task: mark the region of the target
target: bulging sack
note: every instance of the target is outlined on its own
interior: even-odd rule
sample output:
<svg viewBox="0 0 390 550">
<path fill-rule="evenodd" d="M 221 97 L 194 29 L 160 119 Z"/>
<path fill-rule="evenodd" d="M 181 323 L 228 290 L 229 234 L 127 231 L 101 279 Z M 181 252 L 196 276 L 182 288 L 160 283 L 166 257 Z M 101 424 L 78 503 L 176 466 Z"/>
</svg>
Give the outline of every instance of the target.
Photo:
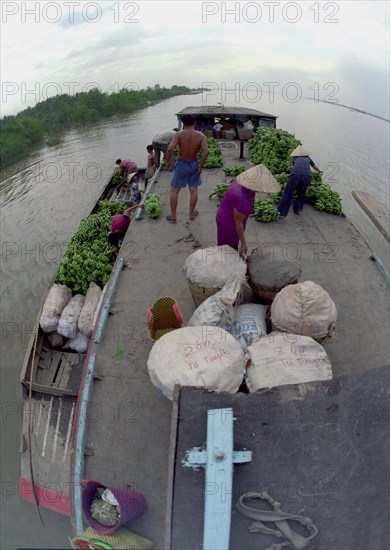
<svg viewBox="0 0 390 550">
<path fill-rule="evenodd" d="M 264 388 L 270 388 L 283 385 L 295 384 L 321 380 L 329 380 L 333 377 L 330 361 L 324 349 L 320 344 L 310 337 L 286 333 L 273 332 L 261 338 L 247 349 L 250 365 L 247 371 L 247 384 L 251 392 Z"/>
<path fill-rule="evenodd" d="M 180 328 L 166 334 L 156 341 L 150 353 L 147 363 L 149 375 L 153 384 L 163 392 L 166 397 L 173 400 L 174 384 L 204 387 L 217 392 L 225 391 L 232 393 L 237 392 L 243 380 L 245 360 L 241 346 L 234 337 L 220 327 L 202 326 L 204 327 L 186 327 Z"/>
<path fill-rule="evenodd" d="M 223 287 L 222 289 L 204 301 L 196 310 L 188 322 L 188 326 L 201 326 L 205 325 L 212 326 L 218 326 L 230 332 L 233 330 L 234 316 L 234 304 L 241 289 L 244 284 L 246 285 L 246 279 L 244 275 L 240 274 L 234 274 L 231 278 Z"/>
<path fill-rule="evenodd" d="M 326 291 L 319 285 L 311 281 L 303 282 L 287 286 L 277 293 L 271 307 L 271 315 L 272 325 L 275 331 L 279 331 L 308 336 L 320 341 L 330 337 L 334 334 L 337 320 L 337 311 L 336 306 Z"/>
<path fill-rule="evenodd" d="M 267 310 L 267 306 L 252 303 L 240 305 L 234 307 L 234 319 L 232 335 L 240 342 L 244 349 L 251 345 L 262 337 L 267 334 L 266 316 Z"/>
<path fill-rule="evenodd" d="M 94 315 L 99 302 L 102 290 L 98 285 L 93 282 L 91 282 L 89 286 L 81 312 L 78 321 L 78 328 L 80 332 L 89 338 L 92 336 L 94 325 Z"/>
<path fill-rule="evenodd" d="M 209 288 L 217 288 L 221 289 L 235 273 L 246 275 L 246 263 L 241 257 L 236 250 L 227 245 L 222 246 L 210 246 L 196 251 L 187 258 L 183 268 L 187 280 L 202 287 Z"/>
<path fill-rule="evenodd" d="M 68 338 L 75 338 L 77 334 L 78 328 L 77 324 L 79 316 L 83 306 L 85 297 L 81 294 L 77 294 L 72 298 L 70 300 L 65 307 L 62 313 L 58 324 L 57 331 L 59 334 Z"/>
<path fill-rule="evenodd" d="M 40 325 L 43 332 L 48 333 L 56 331 L 63 310 L 66 304 L 68 303 L 72 296 L 72 291 L 65 285 L 53 284 L 44 303 L 40 320 Z"/>
</svg>

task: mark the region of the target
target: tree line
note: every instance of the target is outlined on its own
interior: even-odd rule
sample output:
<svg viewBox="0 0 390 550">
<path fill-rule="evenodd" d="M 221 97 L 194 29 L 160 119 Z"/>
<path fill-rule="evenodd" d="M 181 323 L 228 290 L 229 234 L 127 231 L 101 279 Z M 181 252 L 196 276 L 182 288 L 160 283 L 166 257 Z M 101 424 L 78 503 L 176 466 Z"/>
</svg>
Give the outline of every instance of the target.
<svg viewBox="0 0 390 550">
<path fill-rule="evenodd" d="M 2 169 L 24 158 L 38 145 L 59 143 L 65 131 L 79 127 L 84 127 L 105 118 L 120 114 L 128 114 L 173 96 L 188 94 L 201 91 L 201 89 L 194 90 L 184 86 L 174 85 L 170 88 L 161 87 L 157 84 L 152 88 L 143 89 L 136 91 L 132 91 L 124 89 L 116 93 L 109 94 L 102 92 L 96 88 L 73 95 L 64 94 L 55 96 L 38 103 L 33 107 L 29 107 L 16 115 L 6 116 L 0 120 L 0 164 Z"/>
</svg>

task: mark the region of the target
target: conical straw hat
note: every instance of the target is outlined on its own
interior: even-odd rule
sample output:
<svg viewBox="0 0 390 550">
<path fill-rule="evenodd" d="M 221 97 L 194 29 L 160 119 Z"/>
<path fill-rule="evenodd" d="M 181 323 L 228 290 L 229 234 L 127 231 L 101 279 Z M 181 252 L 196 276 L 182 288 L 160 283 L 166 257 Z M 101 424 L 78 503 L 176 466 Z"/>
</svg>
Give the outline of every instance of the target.
<svg viewBox="0 0 390 550">
<path fill-rule="evenodd" d="M 281 189 L 280 185 L 273 175 L 264 164 L 260 164 L 255 166 L 236 176 L 236 181 L 242 186 L 250 190 L 257 192 L 263 192 L 268 193 L 279 192 Z"/>
<path fill-rule="evenodd" d="M 298 156 L 309 156 L 311 153 L 305 149 L 301 144 L 294 149 L 290 155 L 291 156 L 295 157 Z"/>
</svg>

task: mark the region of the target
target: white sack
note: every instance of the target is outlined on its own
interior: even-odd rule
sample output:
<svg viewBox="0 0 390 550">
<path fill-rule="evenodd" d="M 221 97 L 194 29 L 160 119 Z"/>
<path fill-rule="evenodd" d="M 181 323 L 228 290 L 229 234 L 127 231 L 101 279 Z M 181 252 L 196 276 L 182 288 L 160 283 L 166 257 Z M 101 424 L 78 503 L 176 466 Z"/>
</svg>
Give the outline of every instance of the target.
<svg viewBox="0 0 390 550">
<path fill-rule="evenodd" d="M 247 349 L 248 354 L 251 364 L 247 370 L 247 380 L 250 391 L 253 392 L 262 388 L 270 388 L 283 385 L 295 384 L 320 380 L 328 380 L 332 379 L 332 373 L 330 361 L 323 347 L 310 337 L 285 333 L 274 332 L 261 338 Z"/>
<path fill-rule="evenodd" d="M 327 292 L 319 285 L 311 281 L 305 281 L 300 283 L 288 285 L 277 293 L 271 307 L 271 318 L 273 327 L 277 331 L 287 332 L 309 336 L 315 339 L 321 339 L 332 336 L 334 332 L 337 320 L 337 308 Z"/>
<path fill-rule="evenodd" d="M 245 275 L 247 267 L 245 262 L 241 257 L 236 250 L 227 245 L 221 246 L 210 246 L 196 251 L 187 258 L 183 268 L 186 277 L 189 281 L 205 288 L 222 288 L 235 273 Z"/>
<path fill-rule="evenodd" d="M 217 392 L 225 391 L 232 393 L 237 392 L 243 380 L 245 363 L 244 354 L 240 344 L 226 331 L 218 327 L 185 327 L 174 330 L 166 334 L 156 341 L 150 353 L 147 363 L 149 375 L 152 383 L 162 391 L 166 397 L 172 400 L 173 396 L 174 384 L 185 386 L 201 386 Z"/>
<path fill-rule="evenodd" d="M 63 311 L 60 318 L 57 329 L 58 333 L 68 338 L 75 338 L 77 334 L 78 330 L 78 321 L 84 302 L 85 297 L 81 294 L 77 294 L 68 302 Z"/>
<path fill-rule="evenodd" d="M 101 288 L 92 281 L 89 286 L 81 312 L 78 321 L 78 327 L 79 331 L 89 338 L 92 336 L 94 325 L 94 314 L 99 302 L 100 297 L 102 292 Z"/>
<path fill-rule="evenodd" d="M 222 289 L 210 297 L 200 304 L 188 322 L 188 326 L 200 326 L 204 325 L 213 326 L 218 326 L 230 332 L 233 330 L 234 314 L 234 304 L 243 284 L 247 283 L 244 275 L 236 274 L 231 277 L 229 282 L 224 285 Z"/>
<path fill-rule="evenodd" d="M 241 344 L 245 349 L 261 338 L 267 334 L 266 318 L 267 306 L 251 303 L 235 306 L 234 309 L 234 321 L 232 334 Z"/>
<path fill-rule="evenodd" d="M 49 291 L 49 292 L 43 306 L 40 321 L 40 325 L 44 333 L 47 333 L 56 331 L 60 317 L 65 306 L 72 297 L 72 291 L 65 285 L 53 284 Z"/>
<path fill-rule="evenodd" d="M 81 354 L 87 352 L 90 342 L 90 338 L 86 337 L 84 334 L 79 331 L 74 339 L 68 341 L 67 345 L 64 347 L 72 349 L 76 351 Z"/>
</svg>

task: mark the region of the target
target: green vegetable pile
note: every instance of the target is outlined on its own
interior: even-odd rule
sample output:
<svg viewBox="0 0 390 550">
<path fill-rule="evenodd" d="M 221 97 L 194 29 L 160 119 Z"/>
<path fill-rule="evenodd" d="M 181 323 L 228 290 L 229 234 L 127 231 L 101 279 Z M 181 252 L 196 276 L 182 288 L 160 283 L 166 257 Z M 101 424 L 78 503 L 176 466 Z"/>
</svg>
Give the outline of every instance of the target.
<svg viewBox="0 0 390 550">
<path fill-rule="evenodd" d="M 217 185 L 216 186 L 213 192 L 210 194 L 209 199 L 210 199 L 216 196 L 217 197 L 221 199 L 223 198 L 226 192 L 230 185 L 231 184 L 222 183 Z"/>
<path fill-rule="evenodd" d="M 235 165 L 232 167 L 228 168 L 224 168 L 223 170 L 226 176 L 232 176 L 234 177 L 245 171 L 247 169 L 245 165 Z"/>
<path fill-rule="evenodd" d="M 212 137 L 207 137 L 208 151 L 208 156 L 203 168 L 218 168 L 223 166 L 223 158 L 222 153 L 217 141 Z M 202 150 L 200 150 L 198 154 L 198 159 L 200 159 L 202 155 Z"/>
<path fill-rule="evenodd" d="M 102 287 L 108 282 L 115 259 L 115 250 L 108 242 L 107 236 L 111 229 L 111 219 L 115 214 L 123 213 L 127 204 L 120 202 L 100 201 L 95 213 L 82 220 L 77 231 L 73 236 L 61 261 L 56 278 L 56 284 L 66 284 L 74 293 L 86 294 L 90 283 L 94 282 Z"/>
<path fill-rule="evenodd" d="M 126 181 L 126 178 L 123 177 L 119 175 L 120 170 L 119 165 L 118 167 L 114 169 L 112 176 L 112 185 L 116 186 Z"/>
<path fill-rule="evenodd" d="M 254 205 L 252 212 L 253 217 L 258 221 L 265 222 L 269 222 L 278 219 L 280 216 L 279 211 L 275 208 L 273 199 L 256 199 Z"/>
<path fill-rule="evenodd" d="M 161 214 L 161 206 L 160 197 L 159 195 L 154 193 L 149 195 L 145 202 L 145 210 L 147 214 L 151 219 L 155 219 L 159 217 Z"/>
<path fill-rule="evenodd" d="M 265 164 L 282 187 L 281 193 L 272 193 L 270 200 L 275 203 L 278 203 L 285 187 L 292 167 L 292 157 L 290 157 L 291 152 L 301 143 L 294 135 L 284 130 L 271 128 L 258 128 L 248 143 L 248 148 L 250 152 L 250 159 L 253 164 Z M 322 182 L 321 174 L 316 173 L 312 175 L 311 181 L 306 193 L 306 200 L 316 208 L 334 214 L 340 214 L 342 211 L 342 207 L 340 195 L 327 184 Z"/>
</svg>

